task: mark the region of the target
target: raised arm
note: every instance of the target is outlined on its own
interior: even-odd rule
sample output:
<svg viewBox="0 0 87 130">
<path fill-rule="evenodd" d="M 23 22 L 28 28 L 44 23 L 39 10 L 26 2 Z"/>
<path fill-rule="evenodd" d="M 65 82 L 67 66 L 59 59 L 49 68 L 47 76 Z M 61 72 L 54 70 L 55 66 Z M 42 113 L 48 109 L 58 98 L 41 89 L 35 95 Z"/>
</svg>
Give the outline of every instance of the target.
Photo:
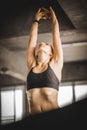
<svg viewBox="0 0 87 130">
<path fill-rule="evenodd" d="M 61 42 L 59 28 L 59 24 L 56 16 L 54 11 L 53 10 L 51 6 L 50 8 L 52 23 L 52 34 L 53 44 L 54 52 L 54 56 L 53 57 L 55 62 L 59 64 L 58 65 L 60 68 L 61 70 L 63 66 L 63 51 Z"/>
<path fill-rule="evenodd" d="M 32 24 L 30 32 L 28 44 L 27 51 L 27 66 L 28 70 L 32 68 L 30 67 L 34 65 L 36 61 L 35 60 L 34 50 L 37 43 L 38 28 L 39 20 L 42 19 L 47 19 L 48 10 L 44 8 L 42 9 L 40 8 L 36 13 L 34 22 Z"/>
<path fill-rule="evenodd" d="M 33 22 L 31 26 L 29 38 L 27 50 L 27 66 L 29 70 L 30 66 L 32 66 L 32 65 L 34 61 L 34 50 L 37 42 L 38 28 L 38 22 L 34 22 Z M 39 17 L 40 9 L 39 9 L 36 14 L 35 16 L 35 20 L 38 20 L 39 21 L 40 18 Z"/>
</svg>

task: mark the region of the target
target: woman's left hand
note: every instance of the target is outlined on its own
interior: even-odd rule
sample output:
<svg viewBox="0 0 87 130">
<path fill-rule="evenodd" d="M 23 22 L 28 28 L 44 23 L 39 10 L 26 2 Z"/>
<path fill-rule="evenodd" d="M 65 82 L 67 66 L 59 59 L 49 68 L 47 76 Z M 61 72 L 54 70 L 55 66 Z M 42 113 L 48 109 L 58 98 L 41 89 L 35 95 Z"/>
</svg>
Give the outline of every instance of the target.
<svg viewBox="0 0 87 130">
<path fill-rule="evenodd" d="M 41 19 L 50 19 L 50 14 L 49 10 L 44 8 L 40 8 L 37 12 L 35 16 L 35 19 L 39 21 Z"/>
</svg>

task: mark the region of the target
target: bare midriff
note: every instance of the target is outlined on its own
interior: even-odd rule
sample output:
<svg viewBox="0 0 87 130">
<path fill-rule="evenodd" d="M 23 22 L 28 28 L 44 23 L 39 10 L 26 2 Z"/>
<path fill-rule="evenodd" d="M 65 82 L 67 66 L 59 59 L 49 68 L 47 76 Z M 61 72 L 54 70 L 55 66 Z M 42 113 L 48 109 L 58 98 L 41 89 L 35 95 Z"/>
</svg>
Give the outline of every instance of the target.
<svg viewBox="0 0 87 130">
<path fill-rule="evenodd" d="M 29 113 L 33 114 L 36 113 L 48 111 L 53 109 L 57 109 L 58 107 L 58 103 L 57 99 L 58 95 L 58 90 L 57 90 L 53 88 L 43 87 L 45 88 L 37 88 L 31 89 L 27 91 L 27 95 L 29 106 Z"/>
</svg>

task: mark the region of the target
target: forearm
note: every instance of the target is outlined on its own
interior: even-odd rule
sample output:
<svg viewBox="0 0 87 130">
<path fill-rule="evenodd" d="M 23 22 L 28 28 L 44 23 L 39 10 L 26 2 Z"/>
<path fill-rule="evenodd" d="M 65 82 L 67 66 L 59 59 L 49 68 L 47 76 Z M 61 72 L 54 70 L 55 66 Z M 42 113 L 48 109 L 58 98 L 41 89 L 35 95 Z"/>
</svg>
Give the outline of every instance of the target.
<svg viewBox="0 0 87 130">
<path fill-rule="evenodd" d="M 52 30 L 53 44 L 56 57 L 61 57 L 62 58 L 63 57 L 63 53 L 61 41 L 60 36 L 59 28 L 59 24 L 57 19 L 56 18 L 54 22 L 53 20 L 52 26 Z"/>
<path fill-rule="evenodd" d="M 30 32 L 29 39 L 29 45 L 33 44 L 33 46 L 36 46 L 37 39 L 38 31 L 38 23 L 37 22 L 33 22 L 32 25 Z"/>
<path fill-rule="evenodd" d="M 40 7 L 39 9 L 35 15 L 35 20 L 32 24 L 32 26 L 30 32 L 29 44 L 31 45 L 33 42 L 33 46 L 35 46 L 37 41 L 38 28 L 39 20 L 42 19 L 46 19 L 47 13 L 48 15 L 48 10 L 47 9 L 43 9 L 42 12 Z"/>
<path fill-rule="evenodd" d="M 59 29 L 59 24 L 57 20 L 56 18 L 56 20 L 52 22 L 52 34 L 54 47 L 57 41 L 57 44 L 60 44 L 58 43 L 59 41 L 60 36 Z"/>
</svg>

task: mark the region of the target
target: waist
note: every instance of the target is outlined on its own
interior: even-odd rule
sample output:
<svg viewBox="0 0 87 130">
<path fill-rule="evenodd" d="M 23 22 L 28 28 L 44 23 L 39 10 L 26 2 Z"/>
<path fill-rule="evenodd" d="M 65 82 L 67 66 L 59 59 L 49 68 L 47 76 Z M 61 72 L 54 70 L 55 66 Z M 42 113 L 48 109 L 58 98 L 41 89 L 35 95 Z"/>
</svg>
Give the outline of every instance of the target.
<svg viewBox="0 0 87 130">
<path fill-rule="evenodd" d="M 43 88 L 34 88 L 27 91 L 28 95 L 29 93 L 30 100 L 34 100 L 38 99 L 43 98 L 47 100 L 49 100 L 49 99 L 54 101 L 54 99 L 56 99 L 58 95 L 58 91 L 56 89 L 52 88 L 45 87 Z"/>
</svg>

